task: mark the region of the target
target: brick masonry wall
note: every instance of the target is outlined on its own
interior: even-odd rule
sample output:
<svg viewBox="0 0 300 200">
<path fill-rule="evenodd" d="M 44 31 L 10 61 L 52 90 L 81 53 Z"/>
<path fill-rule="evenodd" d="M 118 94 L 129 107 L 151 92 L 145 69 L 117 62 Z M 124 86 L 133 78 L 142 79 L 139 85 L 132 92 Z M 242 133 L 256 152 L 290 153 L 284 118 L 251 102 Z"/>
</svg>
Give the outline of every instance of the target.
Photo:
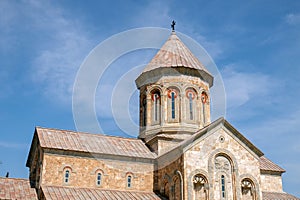
<svg viewBox="0 0 300 200">
<path fill-rule="evenodd" d="M 145 163 L 122 161 L 103 159 L 88 158 L 76 156 L 65 156 L 53 154 L 44 154 L 43 167 L 42 184 L 49 185 L 80 187 L 89 187 L 96 188 L 96 187 L 113 189 L 126 190 L 130 189 L 144 191 L 153 191 L 153 173 L 154 169 L 153 164 Z M 64 183 L 64 169 L 67 167 L 71 168 L 70 179 L 68 184 Z M 102 181 L 100 186 L 96 186 L 96 176 L 98 168 L 102 175 Z M 132 188 L 127 188 L 127 176 L 128 174 L 132 175 Z"/>
</svg>

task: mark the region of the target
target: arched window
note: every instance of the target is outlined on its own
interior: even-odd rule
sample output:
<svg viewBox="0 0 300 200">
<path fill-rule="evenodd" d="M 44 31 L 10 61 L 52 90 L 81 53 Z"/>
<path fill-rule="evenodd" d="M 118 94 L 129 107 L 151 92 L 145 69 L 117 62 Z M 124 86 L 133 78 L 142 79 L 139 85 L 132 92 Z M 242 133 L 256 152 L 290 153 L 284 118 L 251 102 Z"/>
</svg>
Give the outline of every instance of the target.
<svg viewBox="0 0 300 200">
<path fill-rule="evenodd" d="M 203 176 L 205 175 L 200 174 L 196 174 L 193 178 L 194 192 L 194 199 L 197 200 L 207 200 L 208 198 L 207 183 L 207 179 Z"/>
<path fill-rule="evenodd" d="M 152 94 L 153 106 L 153 121 L 156 122 L 160 121 L 160 109 L 161 105 L 160 100 L 160 93 L 158 92 L 156 92 Z"/>
<path fill-rule="evenodd" d="M 127 186 L 129 189 L 132 185 L 132 177 L 133 176 L 129 175 L 127 177 Z"/>
<path fill-rule="evenodd" d="M 189 93 L 189 111 L 190 115 L 189 116 L 190 120 L 193 120 L 193 94 L 191 93 Z"/>
<path fill-rule="evenodd" d="M 226 191 L 225 180 L 225 176 L 223 175 L 221 175 L 221 195 L 222 199 L 225 199 L 226 197 Z"/>
<path fill-rule="evenodd" d="M 173 122 L 177 121 L 179 120 L 179 116 L 180 110 L 178 96 L 178 90 L 174 88 L 170 88 L 172 89 L 168 89 L 167 95 L 168 97 L 168 108 L 167 113 L 168 111 L 167 117 L 168 115 L 168 121 Z"/>
<path fill-rule="evenodd" d="M 70 180 L 69 181 L 70 177 L 70 170 L 68 169 L 66 169 L 64 175 L 64 183 L 68 184 Z"/>
<path fill-rule="evenodd" d="M 236 189 L 235 191 L 236 186 L 235 179 L 236 181 L 235 174 L 233 163 L 230 157 L 224 153 L 220 153 L 215 156 L 215 163 L 214 169 L 215 167 L 214 173 L 216 182 L 215 183 L 219 191 L 220 199 L 224 200 L 225 199 L 234 199 L 234 196 L 236 196 Z"/>
<path fill-rule="evenodd" d="M 205 124 L 207 120 L 206 118 L 206 114 L 207 110 L 206 112 L 206 106 L 208 99 L 208 97 L 206 93 L 204 92 L 203 91 L 201 95 L 202 107 L 202 111 L 203 121 Z"/>
<path fill-rule="evenodd" d="M 256 199 L 255 195 L 255 191 L 253 182 L 250 179 L 246 178 L 242 180 L 241 183 L 242 199 L 243 200 L 252 200 Z"/>
<path fill-rule="evenodd" d="M 172 119 L 175 119 L 175 93 L 173 90 L 171 93 L 171 109 L 172 115 L 171 113 Z"/>
<path fill-rule="evenodd" d="M 186 92 L 187 101 L 186 112 L 187 110 L 186 114 L 186 118 L 189 120 L 195 120 L 195 113 L 196 103 L 195 101 L 196 93 L 194 89 L 188 89 Z"/>
<path fill-rule="evenodd" d="M 102 175 L 100 172 L 98 174 L 97 172 L 97 177 L 96 182 L 97 186 L 100 186 L 101 185 Z"/>
<path fill-rule="evenodd" d="M 147 119 L 147 101 L 145 97 L 142 101 L 142 124 L 145 128 L 146 125 Z"/>
</svg>

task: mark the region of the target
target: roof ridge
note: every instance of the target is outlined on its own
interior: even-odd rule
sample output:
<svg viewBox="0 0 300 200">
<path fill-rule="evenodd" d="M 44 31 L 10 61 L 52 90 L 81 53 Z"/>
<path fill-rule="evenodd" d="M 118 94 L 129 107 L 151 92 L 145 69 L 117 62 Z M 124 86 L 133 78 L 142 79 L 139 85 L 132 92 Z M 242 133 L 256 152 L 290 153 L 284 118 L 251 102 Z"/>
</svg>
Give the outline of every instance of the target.
<svg viewBox="0 0 300 200">
<path fill-rule="evenodd" d="M 30 180 L 26 178 L 22 178 L 8 177 L 0 177 L 0 179 L 14 180 L 19 180 L 28 181 Z"/>
<path fill-rule="evenodd" d="M 69 130 L 65 129 L 49 128 L 37 126 L 35 127 L 38 128 L 45 130 L 62 131 L 67 132 L 71 132 L 76 134 L 80 134 L 93 135 L 99 137 L 107 137 L 118 138 L 132 140 L 142 140 L 138 138 L 123 137 L 121 136 L 109 135 L 101 133 L 94 133 L 79 131 Z"/>
</svg>

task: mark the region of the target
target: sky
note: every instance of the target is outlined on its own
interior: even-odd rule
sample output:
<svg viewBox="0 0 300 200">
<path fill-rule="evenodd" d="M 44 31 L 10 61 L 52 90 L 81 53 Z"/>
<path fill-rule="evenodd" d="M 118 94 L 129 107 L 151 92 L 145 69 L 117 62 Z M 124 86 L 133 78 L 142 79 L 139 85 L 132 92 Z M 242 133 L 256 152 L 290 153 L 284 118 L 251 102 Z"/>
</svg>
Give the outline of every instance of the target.
<svg viewBox="0 0 300 200">
<path fill-rule="evenodd" d="M 262 151 L 269 158 L 287 171 L 283 176 L 283 186 L 285 191 L 300 197 L 300 106 L 299 102 L 300 94 L 300 36 L 300 1 L 285 0 L 255 1 L 112 1 L 80 1 L 66 0 L 62 1 L 32 0 L 24 1 L 0 0 L 0 140 L 0 176 L 4 176 L 9 171 L 11 177 L 28 178 L 28 170 L 25 166 L 35 126 L 73 130 L 77 128 L 73 119 L 72 100 L 73 89 L 77 74 L 84 60 L 97 45 L 114 35 L 134 28 L 155 27 L 170 29 L 170 24 L 173 18 L 176 22 L 176 30 L 192 38 L 204 48 L 214 61 L 223 79 L 226 96 L 226 119 Z M 113 62 L 103 75 L 97 86 L 95 98 L 96 115 L 104 132 L 110 135 L 126 136 L 116 124 L 111 106 L 113 90 L 119 78 L 138 66 L 145 65 L 155 55 L 156 49 L 145 49 L 129 52 Z M 138 92 L 133 91 L 129 107 L 132 120 L 138 122 Z"/>
</svg>

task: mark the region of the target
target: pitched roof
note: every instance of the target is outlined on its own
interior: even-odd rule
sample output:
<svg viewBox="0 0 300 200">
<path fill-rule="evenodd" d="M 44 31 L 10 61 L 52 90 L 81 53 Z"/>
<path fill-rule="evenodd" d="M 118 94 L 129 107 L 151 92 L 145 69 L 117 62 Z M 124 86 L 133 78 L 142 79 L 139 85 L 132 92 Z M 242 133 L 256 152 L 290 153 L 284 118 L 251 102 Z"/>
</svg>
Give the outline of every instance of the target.
<svg viewBox="0 0 300 200">
<path fill-rule="evenodd" d="M 59 200 L 63 199 L 74 200 L 84 200 L 88 199 L 95 200 L 99 199 L 120 200 L 135 200 L 139 199 L 150 200 L 160 200 L 160 198 L 152 192 L 144 192 L 128 190 L 128 191 L 115 190 L 90 188 L 78 188 L 68 187 L 48 186 L 42 186 L 42 191 L 46 199 Z"/>
<path fill-rule="evenodd" d="M 281 173 L 285 172 L 285 170 L 276 164 L 272 162 L 272 161 L 267 158 L 263 156 L 261 157 L 260 158 L 260 169 L 266 171 L 270 171 L 281 172 Z"/>
<path fill-rule="evenodd" d="M 147 147 L 140 139 L 130 138 L 125 138 L 113 136 L 109 136 L 100 134 L 94 134 L 79 132 L 64 130 L 53 129 L 37 127 L 36 131 L 41 147 L 44 148 L 56 149 L 74 151 L 85 152 L 99 154 L 103 154 L 125 156 L 133 157 L 146 158 L 152 159 L 156 157 L 155 153 L 151 152 Z"/>
<path fill-rule="evenodd" d="M 161 67 L 184 67 L 196 69 L 205 71 L 209 73 L 202 63 L 199 61 L 178 37 L 175 32 L 172 32 L 168 39 L 150 62 L 144 69 L 143 72 L 151 71 L 152 70 Z"/>
<path fill-rule="evenodd" d="M 0 199 L 13 199 L 32 200 L 36 200 L 38 199 L 37 196 L 35 189 L 31 187 L 28 179 L 7 178 L 4 178 L 0 177 Z"/>
<path fill-rule="evenodd" d="M 286 193 L 270 192 L 262 192 L 262 196 L 263 198 L 261 199 L 266 200 L 300 200 L 300 199 L 290 194 Z"/>
<path fill-rule="evenodd" d="M 260 170 L 266 171 L 270 171 L 283 173 L 286 171 L 285 170 L 265 157 L 263 153 L 247 139 L 237 130 L 226 120 L 222 117 L 221 117 L 210 124 L 189 137 L 168 151 L 157 157 L 162 157 L 167 154 L 170 153 L 174 152 L 182 148 L 182 152 L 184 147 L 185 147 L 192 143 L 192 142 L 206 134 L 207 132 L 213 128 L 219 126 L 217 125 L 222 124 L 227 128 L 239 139 L 254 152 L 260 157 L 259 161 L 260 165 Z"/>
<path fill-rule="evenodd" d="M 159 156 L 160 157 L 165 156 L 165 155 L 181 148 L 183 149 L 191 144 L 196 140 L 200 138 L 204 135 L 205 135 L 211 130 L 221 124 L 222 124 L 227 128 L 241 141 L 250 149 L 257 155 L 260 157 L 264 155 L 261 151 L 238 131 L 226 120 L 222 117 L 221 117 L 205 127 L 201 129 L 197 132 L 189 137 L 183 141 L 179 143 L 171 149 L 165 153 Z"/>
<path fill-rule="evenodd" d="M 202 77 L 206 77 L 205 78 L 208 83 L 212 87 L 213 77 L 210 73 L 200 61 L 196 57 L 185 45 L 176 34 L 174 30 L 172 32 L 168 39 L 157 53 L 148 64 L 147 64 L 142 73 L 143 74 L 150 71 L 160 68 L 182 68 L 182 67 L 191 69 L 196 70 L 200 73 Z"/>
</svg>

